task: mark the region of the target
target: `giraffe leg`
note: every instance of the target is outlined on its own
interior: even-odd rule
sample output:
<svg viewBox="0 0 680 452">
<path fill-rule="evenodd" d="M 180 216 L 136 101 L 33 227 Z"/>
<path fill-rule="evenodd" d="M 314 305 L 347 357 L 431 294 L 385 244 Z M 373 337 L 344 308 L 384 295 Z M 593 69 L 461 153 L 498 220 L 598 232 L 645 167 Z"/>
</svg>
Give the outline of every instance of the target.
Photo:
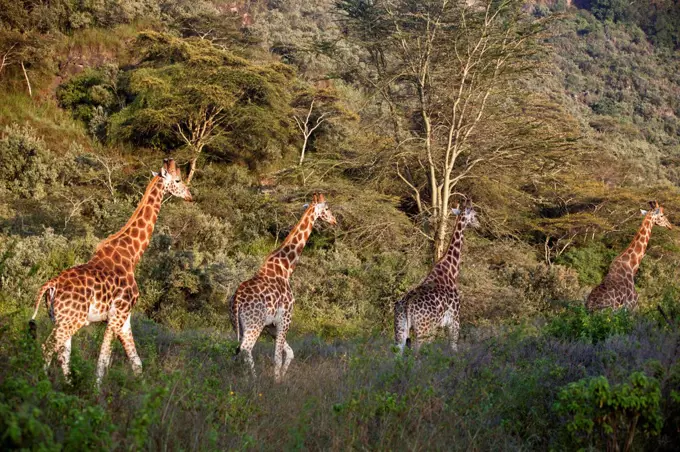
<svg viewBox="0 0 680 452">
<path fill-rule="evenodd" d="M 408 325 L 406 313 L 402 307 L 398 309 L 395 305 L 395 319 L 394 323 L 395 335 L 395 342 L 399 350 L 399 354 L 403 354 L 405 347 L 407 343 L 409 330 L 408 329 Z"/>
<path fill-rule="evenodd" d="M 413 330 L 413 350 L 415 356 L 419 356 L 420 350 L 423 344 L 427 343 L 432 341 L 434 337 L 434 332 L 432 329 L 432 325 L 426 324 L 419 324 L 421 325 L 415 324 Z"/>
<path fill-rule="evenodd" d="M 420 349 L 423 343 L 422 339 L 414 335 L 413 342 L 412 340 L 414 354 L 415 356 L 419 356 Z"/>
<path fill-rule="evenodd" d="M 275 367 L 274 372 L 275 382 L 280 382 L 282 377 L 281 372 L 282 363 L 283 359 L 283 353 L 285 341 L 285 337 L 283 334 L 279 333 L 276 338 L 275 349 Z"/>
<path fill-rule="evenodd" d="M 286 341 L 286 336 L 291 322 L 292 312 L 289 310 L 284 312 L 281 320 L 276 329 L 275 363 L 275 381 L 279 383 L 284 376 L 294 356 L 292 349 Z M 285 350 L 285 365 L 283 362 L 283 354 Z"/>
<path fill-rule="evenodd" d="M 133 371 L 136 375 L 140 375 L 142 372 L 142 363 L 137 353 L 135 344 L 130 325 L 131 314 L 128 314 L 127 318 L 121 328 L 116 333 L 118 338 L 122 344 L 125 351 L 131 363 Z"/>
<path fill-rule="evenodd" d="M 284 343 L 285 360 L 283 364 L 282 372 L 281 372 L 284 377 L 290 364 L 294 357 L 294 353 L 292 349 L 289 344 L 285 341 L 284 342 Z"/>
<path fill-rule="evenodd" d="M 427 331 L 424 327 L 422 322 L 423 321 L 419 322 L 417 316 L 414 320 L 414 322 L 411 341 L 413 350 L 414 356 L 419 356 L 420 351 L 421 347 L 426 340 Z"/>
<path fill-rule="evenodd" d="M 252 355 L 252 350 L 259 336 L 261 331 L 251 329 L 246 331 L 245 329 L 242 341 L 240 345 L 240 351 L 243 352 L 244 360 L 249 366 L 252 377 L 256 379 L 256 375 L 254 363 Z"/>
<path fill-rule="evenodd" d="M 450 347 L 453 352 L 456 352 L 458 348 L 457 342 L 458 342 L 460 327 L 460 322 L 456 319 L 449 324 L 448 329 L 449 341 Z"/>
<path fill-rule="evenodd" d="M 106 328 L 100 351 L 96 372 L 96 387 L 99 388 L 101 384 L 103 377 L 111 362 L 111 350 L 112 340 L 114 336 L 114 326 L 110 321 Z"/>
<path fill-rule="evenodd" d="M 72 341 L 72 337 L 69 337 L 66 341 L 61 349 L 59 356 L 59 359 L 65 379 L 70 383 L 70 360 Z"/>
<path fill-rule="evenodd" d="M 71 346 L 71 337 L 83 326 L 84 322 L 75 322 L 70 324 L 58 323 L 53 329 L 43 346 L 44 368 L 47 372 L 51 363 L 53 355 L 58 351 L 64 375 L 68 378 Z M 68 348 L 68 351 L 64 351 L 64 348 Z M 62 360 L 65 356 L 67 361 Z"/>
<path fill-rule="evenodd" d="M 46 373 L 50 366 L 55 349 L 56 335 L 57 327 L 55 326 L 44 343 L 42 347 L 43 352 L 44 370 Z"/>
</svg>

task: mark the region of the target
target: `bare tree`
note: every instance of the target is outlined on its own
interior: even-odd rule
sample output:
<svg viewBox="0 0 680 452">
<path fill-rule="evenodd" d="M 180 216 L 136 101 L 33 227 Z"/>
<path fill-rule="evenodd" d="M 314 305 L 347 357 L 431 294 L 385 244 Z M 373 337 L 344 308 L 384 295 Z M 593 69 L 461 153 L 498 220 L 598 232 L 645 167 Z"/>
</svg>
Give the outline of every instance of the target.
<svg viewBox="0 0 680 452">
<path fill-rule="evenodd" d="M 176 123 L 175 127 L 179 135 L 186 144 L 192 150 L 192 157 L 190 163 L 190 169 L 185 182 L 189 185 L 195 173 L 197 160 L 204 147 L 218 136 L 212 132 L 223 122 L 225 108 L 219 106 L 210 105 L 202 106 L 182 121 Z"/>
<path fill-rule="evenodd" d="M 28 31 L 23 31 L 7 28 L 0 28 L 0 75 L 8 68 L 15 66 L 20 68 L 28 90 L 29 96 L 32 96 L 32 88 L 28 73 L 29 68 L 42 66 L 48 57 L 47 52 L 49 39 L 45 37 L 34 29 L 29 25 L 27 25 Z"/>
<path fill-rule="evenodd" d="M 369 4 L 360 0 L 344 0 L 339 7 L 347 13 L 348 28 L 367 50 L 375 72 L 370 75 L 379 94 L 387 101 L 394 126 L 407 127 L 406 133 L 393 133 L 396 138 L 393 159 L 399 178 L 406 186 L 414 200 L 424 224 L 424 233 L 432 240 L 434 258 L 438 259 L 443 253 L 452 196 L 461 180 L 472 177 L 477 165 L 518 155 L 517 142 L 509 146 L 501 140 L 490 140 L 484 137 L 484 126 L 493 121 L 503 121 L 503 115 L 492 114 L 489 107 L 507 94 L 514 78 L 535 64 L 528 56 L 533 50 L 540 23 L 522 16 L 522 2 L 518 0 L 481 0 L 477 2 L 442 0 L 377 0 Z"/>
<path fill-rule="evenodd" d="M 305 157 L 305 154 L 310 137 L 318 127 L 320 127 L 330 116 L 329 112 L 324 112 L 318 115 L 315 120 L 311 119 L 314 108 L 314 104 L 316 99 L 312 98 L 310 105 L 305 118 L 299 117 L 295 114 L 294 119 L 303 136 L 303 142 L 300 154 L 299 165 L 302 165 Z"/>
<path fill-rule="evenodd" d="M 113 182 L 113 174 L 117 171 L 121 169 L 123 165 L 117 159 L 108 157 L 104 157 L 93 153 L 92 157 L 100 164 L 104 171 L 104 175 L 101 176 L 103 184 L 104 184 L 110 193 L 115 204 L 116 201 L 116 192 L 115 185 Z"/>
<path fill-rule="evenodd" d="M 11 43 L 7 48 L 2 50 L 2 57 L 0 61 L 0 73 L 2 73 L 3 69 L 11 64 L 14 57 L 16 53 L 15 48 L 18 43 Z"/>
</svg>

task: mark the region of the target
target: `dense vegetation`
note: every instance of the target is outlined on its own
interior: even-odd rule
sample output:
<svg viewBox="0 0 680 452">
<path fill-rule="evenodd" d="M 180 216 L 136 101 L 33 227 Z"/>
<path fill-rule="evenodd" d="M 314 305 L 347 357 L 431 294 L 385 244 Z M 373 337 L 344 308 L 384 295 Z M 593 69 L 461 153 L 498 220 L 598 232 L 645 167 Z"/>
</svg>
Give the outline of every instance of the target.
<svg viewBox="0 0 680 452">
<path fill-rule="evenodd" d="M 657 198 L 673 223 L 680 223 L 680 66 L 677 1 L 659 0 L 648 9 L 629 1 L 552 2 L 490 2 L 492 8 L 503 7 L 497 22 L 484 22 L 484 2 L 465 8 L 465 2 L 326 0 L 319 2 L 190 0 L 0 1 L 0 444 L 5 448 L 295 449 L 300 448 L 460 449 L 575 448 L 671 449 L 680 439 L 680 349 L 677 269 L 680 259 L 674 231 L 655 230 L 636 282 L 642 307 L 639 313 L 584 313 L 581 302 L 639 226 L 639 210 Z M 141 294 L 132 325 L 145 368 L 142 378 L 133 378 L 120 345 L 100 395 L 91 388 L 103 326 L 89 326 L 74 338 L 73 382 L 65 383 L 55 367 L 46 376 L 41 370 L 38 344 L 27 337 L 26 326 L 39 285 L 69 266 L 86 261 L 99 241 L 126 223 L 151 176 L 165 156 L 174 156 L 190 179 L 195 203 L 165 202 L 151 244 L 136 271 Z M 314 231 L 291 281 L 296 298 L 291 344 L 297 354 L 288 380 L 278 387 L 270 381 L 271 344 L 263 339 L 254 351 L 261 378 L 252 382 L 232 357 L 236 344 L 229 327 L 226 300 L 284 237 L 314 192 L 324 192 L 340 225 Z M 419 358 L 394 359 L 390 348 L 392 304 L 425 275 L 450 223 L 448 213 L 463 193 L 474 201 L 483 227 L 466 233 L 461 281 L 463 334 L 461 351 L 453 357 L 437 342 Z M 37 332 L 43 341 L 52 325 L 42 307 Z M 481 55 L 472 50 L 481 41 L 490 51 Z M 422 54 L 419 38 L 432 45 Z"/>
</svg>

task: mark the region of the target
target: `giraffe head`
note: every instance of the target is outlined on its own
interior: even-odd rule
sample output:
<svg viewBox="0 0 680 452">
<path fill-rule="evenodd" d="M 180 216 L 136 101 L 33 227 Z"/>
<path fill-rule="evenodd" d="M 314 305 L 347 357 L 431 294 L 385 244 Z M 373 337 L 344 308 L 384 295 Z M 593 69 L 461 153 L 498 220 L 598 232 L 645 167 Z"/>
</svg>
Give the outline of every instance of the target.
<svg viewBox="0 0 680 452">
<path fill-rule="evenodd" d="M 320 218 L 322 220 L 331 225 L 336 225 L 337 222 L 333 214 L 329 208 L 327 204 L 323 194 L 314 194 L 313 199 L 310 205 L 314 210 L 314 219 Z"/>
<path fill-rule="evenodd" d="M 457 216 L 460 216 L 459 221 L 462 222 L 461 226 L 465 229 L 468 225 L 476 228 L 480 226 L 477 216 L 477 214 L 472 205 L 471 200 L 467 199 L 462 210 L 457 206 L 456 208 L 452 209 L 452 213 Z"/>
<path fill-rule="evenodd" d="M 649 202 L 651 209 L 649 212 L 641 209 L 641 213 L 644 217 L 649 214 L 651 217 L 654 225 L 658 225 L 672 230 L 672 225 L 669 221 L 664 214 L 664 208 L 659 205 L 657 201 L 651 201 Z"/>
<path fill-rule="evenodd" d="M 176 165 L 174 159 L 164 159 L 163 167 L 161 169 L 160 173 L 151 172 L 154 176 L 158 176 L 164 181 L 164 194 L 167 193 L 181 198 L 187 201 L 192 201 L 192 196 L 185 184 L 182 182 L 180 170 Z"/>
</svg>

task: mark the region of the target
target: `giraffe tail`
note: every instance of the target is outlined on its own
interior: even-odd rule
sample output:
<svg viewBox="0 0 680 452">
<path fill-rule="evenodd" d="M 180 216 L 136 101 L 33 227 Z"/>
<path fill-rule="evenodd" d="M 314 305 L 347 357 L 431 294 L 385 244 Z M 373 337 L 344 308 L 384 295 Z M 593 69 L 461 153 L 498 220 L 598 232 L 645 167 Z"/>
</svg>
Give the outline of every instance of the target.
<svg viewBox="0 0 680 452">
<path fill-rule="evenodd" d="M 53 304 L 56 288 L 54 283 L 51 279 L 41 287 L 36 298 L 35 309 L 31 319 L 29 321 L 29 332 L 34 339 L 37 338 L 37 325 L 35 319 L 37 316 L 39 309 L 41 300 L 45 297 L 45 302 L 51 318 L 54 321 Z M 44 296 L 47 292 L 47 297 Z"/>
</svg>

